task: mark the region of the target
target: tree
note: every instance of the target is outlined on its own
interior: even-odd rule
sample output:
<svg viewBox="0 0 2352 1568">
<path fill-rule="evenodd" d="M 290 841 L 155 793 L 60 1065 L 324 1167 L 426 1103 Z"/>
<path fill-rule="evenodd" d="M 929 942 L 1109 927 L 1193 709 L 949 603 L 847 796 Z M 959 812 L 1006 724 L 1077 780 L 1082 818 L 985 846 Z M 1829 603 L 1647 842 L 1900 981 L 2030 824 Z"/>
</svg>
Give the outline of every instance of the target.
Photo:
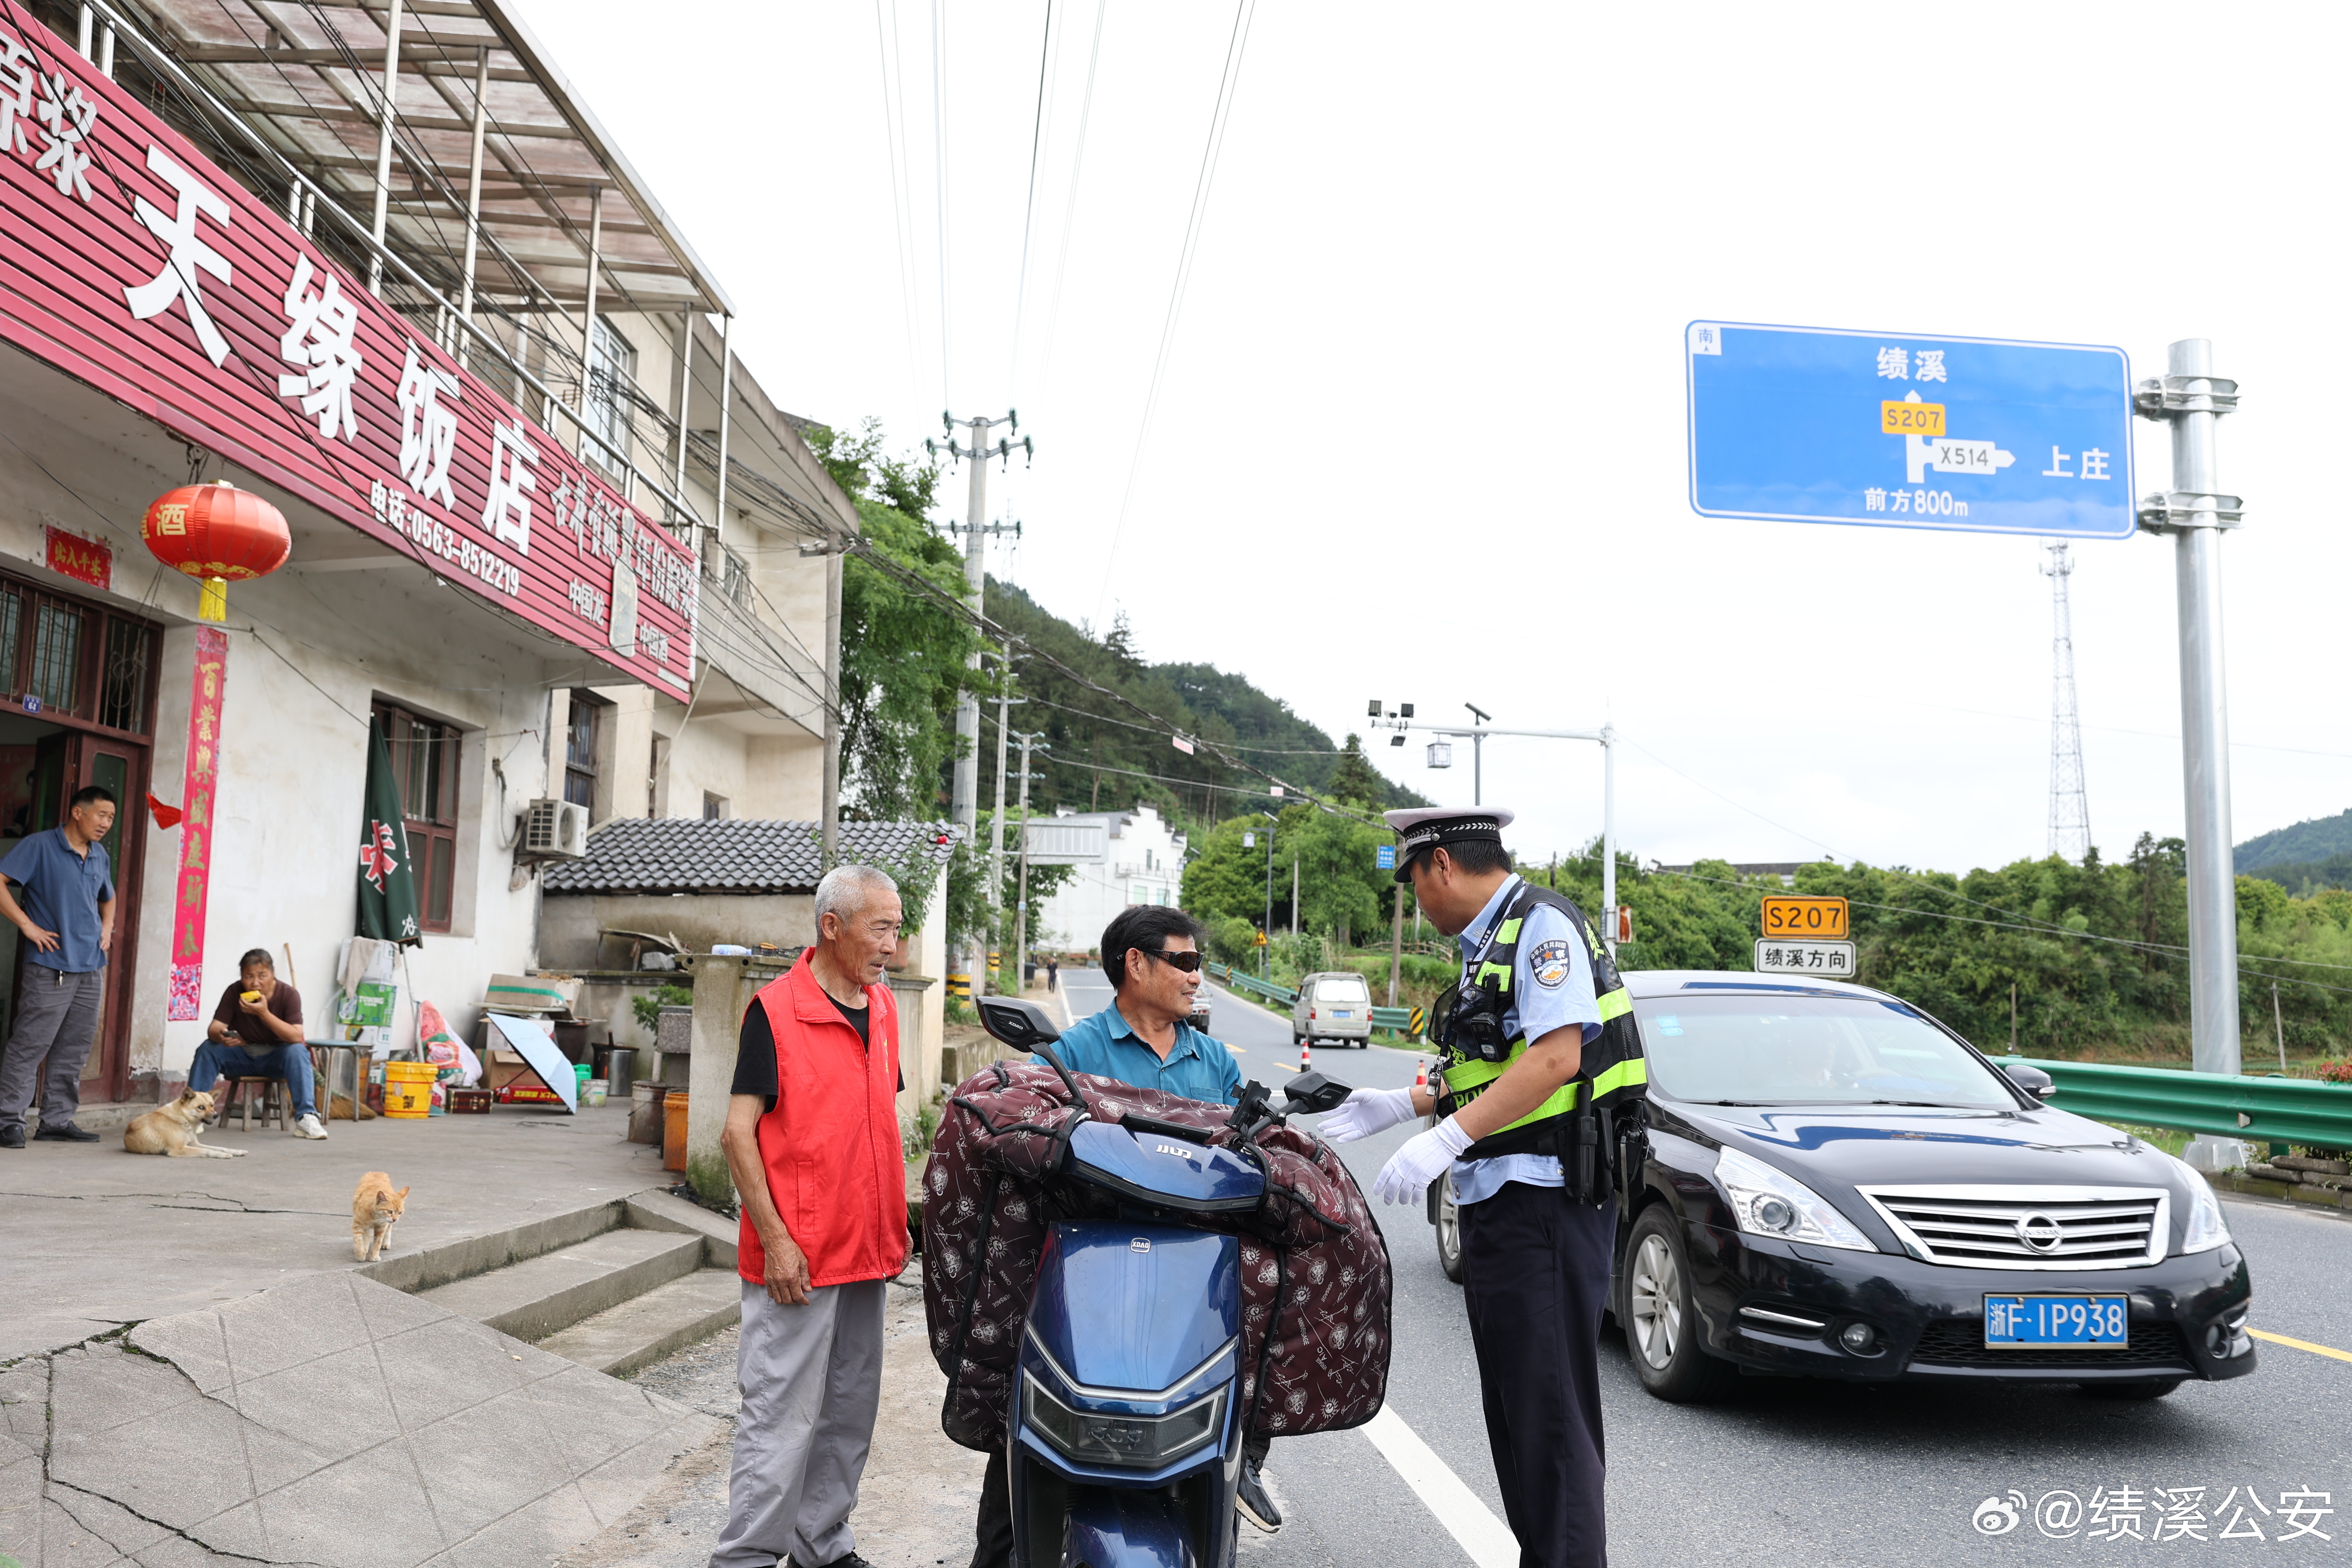
<svg viewBox="0 0 2352 1568">
<path fill-rule="evenodd" d="M 975 677 L 966 667 L 978 635 L 967 623 L 892 572 L 853 555 L 843 561 L 841 743 L 845 816 L 869 820 L 926 819 L 942 815 L 940 777 L 956 745 L 951 716 L 960 694 Z M 855 437 L 815 424 L 803 428 L 808 446 L 856 507 L 869 547 L 947 595 L 961 598 L 966 590 L 961 553 L 927 522 L 940 475 L 934 465 L 885 456 L 880 422 L 868 417 Z"/>
<path fill-rule="evenodd" d="M 1391 785 L 1374 770 L 1362 752 L 1360 740 L 1358 734 L 1349 733 L 1325 790 L 1333 798 L 1370 809 L 1388 798 Z"/>
</svg>

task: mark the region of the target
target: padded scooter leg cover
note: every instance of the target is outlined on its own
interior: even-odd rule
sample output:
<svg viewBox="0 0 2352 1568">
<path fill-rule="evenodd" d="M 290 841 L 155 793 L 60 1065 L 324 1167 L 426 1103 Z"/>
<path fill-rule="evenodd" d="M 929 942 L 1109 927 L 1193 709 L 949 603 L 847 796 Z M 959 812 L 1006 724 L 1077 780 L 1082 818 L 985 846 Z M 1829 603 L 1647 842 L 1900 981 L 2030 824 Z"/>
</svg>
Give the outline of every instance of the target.
<svg viewBox="0 0 2352 1568">
<path fill-rule="evenodd" d="M 1076 1100 L 1054 1068 L 1008 1062 L 990 1067 L 953 1089 L 926 1169 L 922 1211 L 924 1287 L 932 1352 L 949 1380 L 941 1426 L 956 1443 L 982 1451 L 1001 1447 L 1026 1313 L 1050 1225 L 1116 1216 L 1120 1200 L 1098 1188 L 1059 1173 L 1070 1131 L 1084 1118 L 1119 1123 L 1131 1116 L 1195 1130 L 1219 1147 L 1239 1148 L 1238 1135 L 1224 1125 L 1231 1110 L 1079 1073 Z M 1165 1213 L 1166 1220 L 1240 1237 L 1244 1402 L 1254 1431 L 1273 1436 L 1350 1428 L 1377 1415 L 1384 1397 L 1391 1339 L 1391 1269 L 1381 1233 L 1352 1175 L 1334 1151 L 1305 1131 L 1285 1125 L 1262 1131 L 1252 1145 L 1268 1177 L 1265 1201 L 1251 1213 Z"/>
</svg>

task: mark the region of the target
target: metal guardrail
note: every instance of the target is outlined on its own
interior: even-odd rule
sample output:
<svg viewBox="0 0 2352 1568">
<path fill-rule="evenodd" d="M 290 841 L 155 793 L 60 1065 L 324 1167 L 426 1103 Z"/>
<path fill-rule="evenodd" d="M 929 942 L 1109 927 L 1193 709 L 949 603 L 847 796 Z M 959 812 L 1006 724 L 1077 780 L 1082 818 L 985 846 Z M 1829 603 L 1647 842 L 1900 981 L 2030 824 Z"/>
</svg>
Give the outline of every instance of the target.
<svg viewBox="0 0 2352 1568">
<path fill-rule="evenodd" d="M 1373 1026 L 1409 1033 L 1414 1010 L 1408 1007 L 1388 1007 L 1375 1006 L 1370 1010 Z"/>
<path fill-rule="evenodd" d="M 2352 1086 L 2311 1079 L 2216 1075 L 2180 1070 L 2035 1058 L 2000 1058 L 1998 1063 L 2020 1062 L 2049 1073 L 2056 1088 L 2048 1103 L 2083 1116 L 2200 1133 L 2339 1149 L 2352 1147 Z"/>
</svg>

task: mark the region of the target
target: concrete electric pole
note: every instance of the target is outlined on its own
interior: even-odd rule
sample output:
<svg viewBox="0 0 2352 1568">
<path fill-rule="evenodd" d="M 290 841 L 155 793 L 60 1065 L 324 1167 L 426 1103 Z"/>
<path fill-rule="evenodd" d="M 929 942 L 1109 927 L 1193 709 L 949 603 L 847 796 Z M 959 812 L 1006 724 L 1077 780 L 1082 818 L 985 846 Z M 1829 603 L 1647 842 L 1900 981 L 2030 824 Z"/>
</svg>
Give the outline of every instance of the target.
<svg viewBox="0 0 2352 1568">
<path fill-rule="evenodd" d="M 990 525 L 986 520 L 986 461 L 992 457 L 1007 462 L 1013 444 L 1003 437 L 991 448 L 987 436 L 997 425 L 1017 433 L 1017 411 L 1010 410 L 1002 417 L 973 416 L 968 423 L 969 447 L 958 445 L 954 439 L 956 426 L 951 414 L 942 412 L 942 421 L 949 438 L 943 447 L 927 438 L 925 451 L 935 458 L 942 449 L 956 459 L 971 461 L 967 511 L 963 526 L 968 597 L 975 616 L 982 611 L 986 537 L 992 532 L 1017 531 L 1017 525 Z M 953 768 L 950 806 L 952 822 L 962 829 L 966 844 L 975 841 L 977 820 L 977 774 L 980 715 L 979 696 L 968 689 L 959 700 L 956 720 L 958 751 Z M 971 979 L 969 933 L 950 933 L 950 996 L 955 997 L 959 977 L 968 996 Z M 1025 437 L 1020 444 L 1025 457 L 1034 457 L 1034 442 Z M 969 664 L 976 671 L 982 657 L 976 648 Z"/>
</svg>

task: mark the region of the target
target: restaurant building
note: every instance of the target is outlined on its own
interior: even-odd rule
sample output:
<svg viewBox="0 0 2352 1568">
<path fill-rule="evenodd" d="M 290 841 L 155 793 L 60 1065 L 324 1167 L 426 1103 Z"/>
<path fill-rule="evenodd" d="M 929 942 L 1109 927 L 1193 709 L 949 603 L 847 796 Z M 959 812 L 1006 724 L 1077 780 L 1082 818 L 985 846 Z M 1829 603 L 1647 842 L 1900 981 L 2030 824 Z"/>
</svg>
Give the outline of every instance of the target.
<svg viewBox="0 0 2352 1568">
<path fill-rule="evenodd" d="M 139 1074 L 185 1068 L 242 951 L 268 948 L 324 1023 L 363 874 L 403 854 L 417 878 L 417 944 L 405 949 L 404 1001 L 429 1001 L 467 1029 L 489 976 L 537 962 L 542 842 L 565 816 L 532 802 L 576 803 L 593 825 L 629 816 L 823 818 L 831 812 L 828 700 L 837 666 L 838 564 L 856 513 L 726 343 L 731 302 L 524 26 L 492 0 L 354 5 L 215 0 L 79 5 L 0 4 L 0 845 L 58 822 L 64 799 L 92 781 L 117 791 L 118 939 L 85 1100 L 125 1100 Z M 231 482 L 281 510 L 293 541 L 284 569 L 227 588 L 225 620 L 199 619 L 200 582 L 161 565 L 142 537 L 151 501 L 190 482 Z M 402 822 L 365 819 L 371 730 L 386 740 Z M 23 953 L 0 927 L 0 1009 L 11 1015 Z M 161 827 L 149 795 L 186 817 Z"/>
</svg>

